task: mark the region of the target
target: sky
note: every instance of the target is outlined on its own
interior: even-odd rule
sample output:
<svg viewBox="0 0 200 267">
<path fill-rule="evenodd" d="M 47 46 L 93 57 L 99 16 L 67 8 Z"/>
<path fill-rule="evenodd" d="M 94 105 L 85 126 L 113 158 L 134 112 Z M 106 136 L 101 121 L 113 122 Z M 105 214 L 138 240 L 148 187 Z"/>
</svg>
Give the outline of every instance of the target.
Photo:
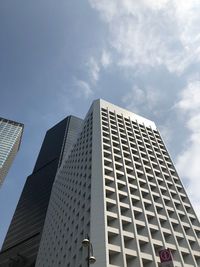
<svg viewBox="0 0 200 267">
<path fill-rule="evenodd" d="M 200 0 L 194 0 L 122 0 L 61 0 L 57 1 L 49 0 L 1 0 L 0 5 L 0 116 L 24 123 L 25 127 L 21 148 L 0 190 L 0 247 L 3 241 L 27 177 L 32 171 L 46 130 L 70 114 L 84 118 L 93 100 L 99 98 L 104 99 L 154 121 L 159 129 L 196 212 L 200 217 L 200 181 L 199 177 L 200 169 L 200 56 Z"/>
</svg>

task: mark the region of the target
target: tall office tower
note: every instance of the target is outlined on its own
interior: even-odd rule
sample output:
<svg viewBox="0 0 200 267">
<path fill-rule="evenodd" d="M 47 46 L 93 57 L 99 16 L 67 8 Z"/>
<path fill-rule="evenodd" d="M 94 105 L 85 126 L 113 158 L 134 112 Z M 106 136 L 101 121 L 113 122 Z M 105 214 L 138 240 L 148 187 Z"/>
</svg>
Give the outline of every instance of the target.
<svg viewBox="0 0 200 267">
<path fill-rule="evenodd" d="M 95 100 L 92 105 L 84 121 L 83 128 L 70 154 L 65 159 L 57 174 L 52 191 L 39 250 L 35 267 L 80 267 L 93 266 L 88 262 L 88 249 L 81 245 L 84 239 L 84 244 L 89 245 L 88 238 L 93 247 L 89 252 L 95 255 L 89 255 L 91 263 L 96 257 L 95 267 L 160 267 L 159 251 L 167 247 L 173 255 L 173 266 L 180 267 L 195 267 L 200 266 L 200 225 L 164 144 L 156 127 L 153 122 L 102 100 Z"/>
<path fill-rule="evenodd" d="M 82 126 L 82 120 L 72 116 L 66 118 L 47 131 L 36 163 L 32 174 L 27 179 L 7 234 L 0 255 L 0 267 L 31 267 L 35 265 L 40 240 L 50 196 L 52 185 L 54 181 L 56 173 L 64 157 L 70 150 Z"/>
<path fill-rule="evenodd" d="M 0 187 L 18 151 L 20 146 L 23 131 L 24 125 L 20 123 L 6 119 L 0 117 Z"/>
</svg>

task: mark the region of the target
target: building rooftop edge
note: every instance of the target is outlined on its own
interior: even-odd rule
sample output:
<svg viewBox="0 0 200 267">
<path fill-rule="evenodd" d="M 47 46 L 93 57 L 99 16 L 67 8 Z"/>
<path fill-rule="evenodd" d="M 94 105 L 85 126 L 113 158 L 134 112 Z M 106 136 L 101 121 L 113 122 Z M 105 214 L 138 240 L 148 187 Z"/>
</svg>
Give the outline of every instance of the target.
<svg viewBox="0 0 200 267">
<path fill-rule="evenodd" d="M 134 120 L 135 120 L 139 123 L 143 123 L 144 125 L 148 127 L 150 126 L 152 129 L 157 130 L 156 124 L 152 121 L 134 113 L 134 112 L 128 110 L 124 108 L 118 106 L 109 102 L 104 100 L 104 99 L 99 98 L 99 99 L 94 100 L 93 103 L 98 102 L 99 102 L 101 107 L 108 107 L 114 111 L 120 112 L 124 114 L 128 117 L 129 117 Z"/>
<path fill-rule="evenodd" d="M 17 126 L 20 126 L 24 128 L 24 124 L 16 121 L 12 120 L 6 118 L 0 117 L 0 121 L 1 120 L 12 123 L 13 124 Z"/>
</svg>

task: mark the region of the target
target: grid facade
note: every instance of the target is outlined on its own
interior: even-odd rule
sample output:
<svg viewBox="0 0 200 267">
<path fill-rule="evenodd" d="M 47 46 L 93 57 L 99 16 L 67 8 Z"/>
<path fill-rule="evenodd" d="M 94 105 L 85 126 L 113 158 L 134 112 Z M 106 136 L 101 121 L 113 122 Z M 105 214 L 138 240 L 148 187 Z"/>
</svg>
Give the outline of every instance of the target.
<svg viewBox="0 0 200 267">
<path fill-rule="evenodd" d="M 107 231 L 107 248 L 109 256 L 109 266 L 156 266 L 160 263 L 158 252 L 164 248 L 169 248 L 173 254 L 174 266 L 200 266 L 200 248 L 199 244 L 200 230 L 199 223 L 167 151 L 158 131 L 154 128 L 127 117 L 120 113 L 113 112 L 103 108 L 101 114 L 104 157 L 104 172 L 106 203 Z"/>
<path fill-rule="evenodd" d="M 14 159 L 19 148 L 23 131 L 23 124 L 13 121 L 2 118 L 0 118 L 0 187 Z"/>
<path fill-rule="evenodd" d="M 55 267 L 59 266 L 78 267 L 87 267 L 86 254 L 80 242 L 88 235 L 93 245 L 96 262 L 93 266 L 100 267 L 160 267 L 159 251 L 168 247 L 172 253 L 175 267 L 200 267 L 200 225 L 160 135 L 154 123 L 142 117 L 102 100 L 95 100 L 92 105 L 86 117 L 83 130 L 71 152 L 64 161 L 56 178 L 51 196 L 40 247 L 36 267 Z"/>
<path fill-rule="evenodd" d="M 90 223 L 90 199 L 91 177 L 92 131 L 92 114 L 87 116 L 87 117 L 83 125 L 83 128 L 77 140 L 77 141 L 66 160 L 64 160 L 56 176 L 52 191 L 51 198 L 48 210 L 41 242 L 39 252 L 38 260 L 36 266 L 78 266 L 87 266 L 82 264 L 82 262 L 86 262 L 86 255 L 82 249 L 81 242 L 84 237 L 85 236 L 89 235 Z"/>
</svg>

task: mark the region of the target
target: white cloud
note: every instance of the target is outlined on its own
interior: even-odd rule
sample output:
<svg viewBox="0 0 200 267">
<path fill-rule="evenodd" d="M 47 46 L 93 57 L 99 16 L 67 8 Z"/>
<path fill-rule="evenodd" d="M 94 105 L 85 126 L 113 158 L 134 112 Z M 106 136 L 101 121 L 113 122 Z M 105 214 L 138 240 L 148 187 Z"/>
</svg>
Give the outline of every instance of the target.
<svg viewBox="0 0 200 267">
<path fill-rule="evenodd" d="M 93 56 L 90 57 L 88 61 L 87 61 L 85 66 L 87 69 L 87 70 L 89 77 L 89 81 L 88 83 L 93 85 L 94 86 L 96 85 L 99 80 L 100 76 L 100 75 L 102 68 L 106 69 L 112 62 L 110 53 L 107 50 L 103 49 L 101 54 L 100 55 L 95 57 Z"/>
<path fill-rule="evenodd" d="M 99 76 L 100 68 L 99 64 L 95 58 L 93 57 L 91 57 L 88 62 L 87 65 L 91 81 L 91 82 L 95 83 L 99 80 Z"/>
<path fill-rule="evenodd" d="M 76 92 L 76 97 L 80 98 L 83 97 L 87 99 L 88 98 L 93 94 L 93 92 L 89 84 L 86 82 L 82 80 L 79 80 L 75 79 L 75 85 L 77 89 Z"/>
<path fill-rule="evenodd" d="M 145 100 L 145 95 L 143 90 L 136 86 L 134 86 L 122 99 L 122 101 L 127 109 L 136 113 L 139 113 L 138 106 L 139 105 L 141 105 Z"/>
<path fill-rule="evenodd" d="M 102 53 L 100 57 L 96 58 L 92 56 L 89 59 L 85 64 L 85 68 L 87 69 L 88 77 L 89 75 L 87 82 L 82 80 L 79 80 L 75 78 L 75 84 L 77 87 L 78 88 L 77 93 L 77 97 L 79 97 L 83 96 L 86 98 L 87 98 L 93 94 L 93 90 L 91 89 L 91 85 L 94 89 L 95 87 L 95 86 L 99 80 L 100 73 L 102 68 L 107 68 L 111 63 L 111 57 L 108 51 L 104 50 L 102 50 Z"/>
<path fill-rule="evenodd" d="M 127 109 L 132 111 L 135 112 L 141 113 L 140 110 L 145 110 L 150 111 L 154 113 L 156 112 L 156 106 L 158 105 L 162 98 L 162 96 L 160 92 L 154 88 L 149 87 L 143 88 L 141 88 L 137 86 L 133 86 L 133 87 L 127 94 L 126 93 L 122 99 L 122 102 L 125 104 Z"/>
<path fill-rule="evenodd" d="M 173 132 L 171 126 L 170 121 L 165 121 L 164 124 L 158 126 L 159 130 L 164 141 L 167 145 L 167 147 L 169 147 L 173 136 Z"/>
<path fill-rule="evenodd" d="M 107 52 L 109 51 L 103 50 L 101 57 L 101 64 L 104 68 L 108 67 L 111 63 L 111 57 L 109 53 Z"/>
<path fill-rule="evenodd" d="M 200 111 L 200 81 L 190 81 L 186 89 L 184 89 L 181 95 L 181 98 L 177 104 L 177 107 L 183 111 L 187 112 L 188 111 L 191 115 L 191 113 Z"/>
<path fill-rule="evenodd" d="M 111 21 L 113 17 L 115 17 L 118 12 L 118 10 L 117 1 L 109 1 L 103 0 L 101 1 L 97 0 L 89 0 L 90 3 L 92 7 L 102 12 L 100 14 L 104 20 L 109 21 Z"/>
<path fill-rule="evenodd" d="M 188 85 L 182 92 L 180 96 L 180 99 L 176 105 L 176 107 L 181 115 L 183 116 L 186 122 L 186 126 L 190 132 L 190 136 L 185 144 L 184 149 L 177 158 L 177 162 L 176 166 L 181 176 L 188 180 L 187 190 L 192 200 L 192 202 L 197 212 L 199 211 L 199 219 L 200 217 L 200 197 L 199 193 L 200 183 L 200 154 L 199 150 L 200 146 L 200 81 L 190 81 Z"/>
<path fill-rule="evenodd" d="M 169 0 L 142 0 L 141 3 L 151 9 L 155 10 L 159 10 L 165 8 L 166 8 L 167 2 L 168 4 Z"/>
<path fill-rule="evenodd" d="M 115 60 L 117 64 L 129 67 L 142 66 L 154 66 L 164 65 L 171 72 L 181 73 L 191 64 L 200 60 L 200 37 L 198 24 L 200 26 L 200 0 L 194 0 L 187 1 L 183 0 L 140 0 L 136 1 L 128 0 L 100 0 L 89 0 L 92 7 L 99 11 L 101 17 L 108 26 L 110 34 L 109 44 L 110 46 L 110 51 L 114 50 L 118 55 Z"/>
</svg>

